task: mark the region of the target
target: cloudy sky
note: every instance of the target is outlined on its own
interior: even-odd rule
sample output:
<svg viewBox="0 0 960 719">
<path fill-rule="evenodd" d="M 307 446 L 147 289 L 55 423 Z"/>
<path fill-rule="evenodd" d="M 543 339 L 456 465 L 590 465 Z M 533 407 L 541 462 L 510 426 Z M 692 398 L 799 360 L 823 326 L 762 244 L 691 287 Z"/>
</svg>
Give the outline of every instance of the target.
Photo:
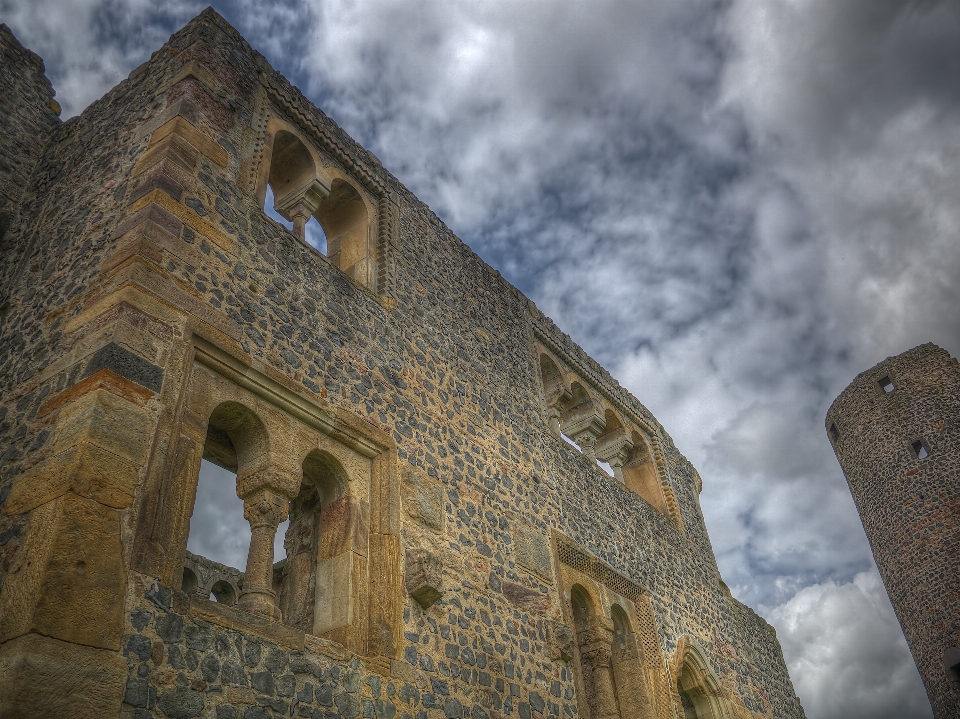
<svg viewBox="0 0 960 719">
<path fill-rule="evenodd" d="M 960 288 L 960 3 L 931 0 L 485 0 L 283 0 L 268 5 L 239 0 L 214 5 L 273 64 L 380 159 L 484 258 L 533 299 L 657 415 L 704 478 L 702 504 L 724 577 L 737 597 L 755 607 L 776 626 L 799 695 L 810 719 L 930 717 L 930 708 L 881 583 L 843 478 L 824 435 L 823 416 L 832 399 L 863 369 L 923 342 L 933 341 L 957 355 Z M 66 116 L 77 113 L 121 79 L 203 6 L 182 0 L 0 0 L 0 19 L 45 60 Z M 242 566 L 244 544 L 220 545 Z"/>
</svg>

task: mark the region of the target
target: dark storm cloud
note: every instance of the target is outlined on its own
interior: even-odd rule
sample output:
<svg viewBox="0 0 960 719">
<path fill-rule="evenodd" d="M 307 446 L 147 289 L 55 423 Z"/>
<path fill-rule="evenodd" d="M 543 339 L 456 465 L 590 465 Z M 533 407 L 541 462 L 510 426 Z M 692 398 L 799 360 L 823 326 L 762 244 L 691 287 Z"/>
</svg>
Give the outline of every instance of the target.
<svg viewBox="0 0 960 719">
<path fill-rule="evenodd" d="M 923 691 L 878 579 L 845 482 L 823 434 L 823 416 L 831 401 L 860 370 L 927 340 L 960 352 L 960 249 L 960 5 L 950 2 L 795 0 L 533 2 L 347 1 L 256 3 L 242 0 L 218 7 L 249 41 L 379 158 L 476 250 L 523 290 L 653 410 L 704 478 L 701 502 L 724 578 L 738 597 L 755 605 L 775 624 L 800 696 L 811 719 L 929 717 Z M 5 20 L 26 44 L 43 55 L 68 112 L 76 112 L 128 73 L 201 6 L 189 3 L 0 0 Z M 246 544 L 233 523 L 223 530 L 206 511 L 230 485 L 199 494 L 190 543 L 242 563 Z"/>
</svg>

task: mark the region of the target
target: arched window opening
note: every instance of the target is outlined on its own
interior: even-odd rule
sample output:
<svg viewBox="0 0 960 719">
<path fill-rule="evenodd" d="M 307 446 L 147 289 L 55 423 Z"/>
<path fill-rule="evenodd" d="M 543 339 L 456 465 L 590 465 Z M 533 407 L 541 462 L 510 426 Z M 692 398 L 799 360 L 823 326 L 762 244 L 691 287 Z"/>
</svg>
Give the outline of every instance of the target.
<svg viewBox="0 0 960 719">
<path fill-rule="evenodd" d="M 699 719 L 699 715 L 696 710 L 696 708 L 690 695 L 685 692 L 682 688 L 682 683 L 678 681 L 678 691 L 681 701 L 682 708 L 684 713 L 684 719 Z"/>
<path fill-rule="evenodd" d="M 243 502 L 236 494 L 236 456 L 228 437 L 224 434 L 212 442 L 209 431 L 204 454 L 212 459 L 202 459 L 198 480 L 193 514 L 191 518 L 187 546 L 188 551 L 223 565 L 243 571 L 251 536 L 249 525 L 243 518 Z M 225 468 L 224 464 L 230 464 L 234 469 Z M 212 434 L 220 435 L 214 427 Z M 218 442 L 227 442 L 226 447 Z"/>
<path fill-rule="evenodd" d="M 340 629 L 352 623 L 349 575 L 343 571 L 353 565 L 353 556 L 343 556 L 358 548 L 350 543 L 366 520 L 358 502 L 346 493 L 346 476 L 342 467 L 332 456 L 315 449 L 303 461 L 303 481 L 299 494 L 291 504 L 289 523 L 285 536 L 286 563 L 278 589 L 281 610 L 286 624 L 317 635 Z"/>
<path fill-rule="evenodd" d="M 602 433 L 596 440 L 595 451 L 601 468 L 620 482 L 624 483 L 623 466 L 630 456 L 634 446 L 632 439 L 620 418 L 612 409 L 606 408 L 604 414 L 604 428 Z"/>
<path fill-rule="evenodd" d="M 617 701 L 611 668 L 612 638 L 609 624 L 602 615 L 596 613 L 586 589 L 580 585 L 573 585 L 571 592 L 571 605 L 577 648 L 577 656 L 584 696 L 591 719 L 613 719 L 620 716 L 617 706 Z"/>
<path fill-rule="evenodd" d="M 663 492 L 654 454 L 647 438 L 636 431 L 632 435 L 633 450 L 628 461 L 622 468 L 624 483 L 627 488 L 639 495 L 662 514 L 667 514 L 667 507 Z"/>
<path fill-rule="evenodd" d="M 565 401 L 571 395 L 564 385 L 560 371 L 555 362 L 547 354 L 540 354 L 539 363 L 544 399 L 545 416 L 548 425 L 553 432 L 560 435 L 560 415 Z"/>
<path fill-rule="evenodd" d="M 679 665 L 676 671 L 676 693 L 683 719 L 725 719 L 731 715 L 728 704 L 722 694 L 719 683 L 712 671 L 701 650 L 696 643 L 686 637 L 682 637 L 678 643 L 676 660 Z"/>
<path fill-rule="evenodd" d="M 286 500 L 267 490 L 258 488 L 255 481 L 243 500 L 238 498 L 245 477 L 256 480 L 269 458 L 269 440 L 263 424 L 250 408 L 229 400 L 217 406 L 210 415 L 197 484 L 197 493 L 187 541 L 188 549 L 204 560 L 212 560 L 239 574 L 237 567 L 244 567 L 244 592 L 233 599 L 246 611 L 279 619 L 279 610 L 270 584 L 276 526 L 286 515 Z"/>
<path fill-rule="evenodd" d="M 219 603 L 229 605 L 235 605 L 237 600 L 237 593 L 231 584 L 224 580 L 220 580 L 211 587 L 210 599 Z"/>
<path fill-rule="evenodd" d="M 329 194 L 320 204 L 314 214 L 325 236 L 326 253 L 331 262 L 347 275 L 368 286 L 375 286 L 376 270 L 375 253 L 371 251 L 370 224 L 366 205 L 359 193 L 351 184 L 338 178 L 332 181 Z"/>
<path fill-rule="evenodd" d="M 306 225 L 330 192 L 330 188 L 324 177 L 318 173 L 313 157 L 302 141 L 289 131 L 279 129 L 273 140 L 270 168 L 265 195 L 264 211 L 282 224 L 301 239 L 306 239 Z"/>
<path fill-rule="evenodd" d="M 199 583 L 196 574 L 189 568 L 185 567 L 183 571 L 183 577 L 181 587 L 182 591 L 188 594 L 195 592 Z"/>
<path fill-rule="evenodd" d="M 614 630 L 613 635 L 611 665 L 619 708 L 623 717 L 650 716 L 655 715 L 655 704 L 642 653 L 627 613 L 620 605 L 616 604 L 611 607 L 611 615 Z"/>
<path fill-rule="evenodd" d="M 585 456 L 595 463 L 596 460 L 595 447 L 597 439 L 603 432 L 605 423 L 604 418 L 604 411 L 601 405 L 591 397 L 580 383 L 574 382 L 571 386 L 569 399 L 561 400 L 560 425 L 561 433 L 574 441 Z"/>
</svg>

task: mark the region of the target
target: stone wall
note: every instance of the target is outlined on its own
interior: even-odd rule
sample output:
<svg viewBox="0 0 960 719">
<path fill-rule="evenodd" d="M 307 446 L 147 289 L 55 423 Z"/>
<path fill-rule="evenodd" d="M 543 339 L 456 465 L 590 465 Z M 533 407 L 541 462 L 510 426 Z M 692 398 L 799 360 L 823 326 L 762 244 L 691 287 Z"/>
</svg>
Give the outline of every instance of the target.
<svg viewBox="0 0 960 719">
<path fill-rule="evenodd" d="M 28 693 L 61 671 L 63 687 L 90 698 L 76 716 L 259 718 L 265 716 L 565 717 L 594 712 L 598 695 L 622 716 L 681 717 L 685 700 L 703 717 L 803 717 L 772 629 L 729 595 L 719 575 L 699 505 L 700 478 L 653 416 L 495 271 L 487 266 L 369 154 L 284 80 L 213 11 L 208 9 L 104 98 L 64 125 L 36 170 L 38 202 L 21 219 L 28 252 L 13 281 L 0 331 L 0 448 L 6 470 L 0 482 L 0 696 L 27 716 L 57 711 L 56 700 L 26 706 Z M 223 521 L 255 523 L 258 570 L 247 566 L 238 608 L 179 591 L 201 456 L 235 470 L 246 513 Z M 271 152 L 293 136 L 321 171 L 311 187 L 363 212 L 366 236 L 350 228 L 329 259 L 262 212 Z M 608 475 L 551 427 L 539 357 L 546 352 L 574 379 L 609 450 L 614 423 L 621 421 L 647 450 L 654 504 Z M 287 562 L 271 573 L 265 537 L 284 515 L 309 504 L 300 480 L 316 483 L 319 520 L 291 522 Z M 590 628 L 576 619 L 570 593 L 583 590 L 592 597 Z M 58 615 L 76 622 L 51 623 L 49 595 L 56 591 Z M 98 676 L 79 670 L 101 659 L 112 653 Z M 186 559 L 200 574 L 211 568 L 198 559 Z M 326 228 L 340 233 L 333 207 Z"/>
<path fill-rule="evenodd" d="M 886 360 L 858 376 L 833 403 L 826 417 L 827 433 L 845 475 L 886 588 L 916 662 L 937 718 L 954 717 L 960 709 L 960 666 L 960 631 L 955 620 L 960 609 L 960 585 L 955 568 L 960 565 L 960 490 L 958 486 L 960 447 L 960 365 L 945 350 L 928 343 Z"/>
<path fill-rule="evenodd" d="M 10 274 L 20 258 L 20 250 L 13 238 L 17 233 L 13 225 L 36 165 L 59 126 L 60 107 L 53 97 L 55 92 L 44 74 L 44 65 L 40 58 L 20 44 L 6 25 L 0 24 L 0 45 L 5 71 L 0 78 L 0 255 L 3 259 L 3 267 L 0 271 L 0 287 L 9 287 Z"/>
</svg>

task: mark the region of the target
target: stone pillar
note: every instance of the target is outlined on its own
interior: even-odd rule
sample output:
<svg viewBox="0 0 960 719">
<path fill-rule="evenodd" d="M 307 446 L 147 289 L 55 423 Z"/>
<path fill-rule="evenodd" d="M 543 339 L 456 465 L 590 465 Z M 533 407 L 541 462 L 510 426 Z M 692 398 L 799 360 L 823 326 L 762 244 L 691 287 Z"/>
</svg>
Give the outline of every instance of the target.
<svg viewBox="0 0 960 719">
<path fill-rule="evenodd" d="M 619 715 L 612 671 L 612 647 L 613 635 L 612 628 L 607 626 L 591 627 L 589 633 L 588 642 L 580 648 L 581 662 L 589 664 L 592 670 L 596 716 L 592 719 L 619 719 Z"/>
<path fill-rule="evenodd" d="M 251 537 L 244 579 L 244 586 L 239 599 L 239 607 L 245 611 L 281 621 L 281 613 L 276 601 L 276 593 L 272 590 L 273 578 L 274 540 L 278 525 L 288 517 L 288 499 L 265 488 L 244 498 L 244 516 L 251 525 Z"/>
<path fill-rule="evenodd" d="M 571 437 L 581 450 L 584 455 L 594 462 L 597 460 L 595 449 L 597 438 L 596 434 L 590 429 Z"/>
<path fill-rule="evenodd" d="M 311 214 L 307 208 L 302 204 L 297 204 L 290 213 L 293 219 L 293 231 L 295 235 L 301 239 L 305 239 L 305 224 L 309 221 Z"/>
<path fill-rule="evenodd" d="M 604 431 L 606 424 L 604 409 L 596 401 L 588 399 L 580 404 L 562 412 L 560 416 L 560 424 L 561 432 L 574 440 L 580 448 L 584 455 L 592 461 L 596 462 L 595 447 L 597 439 Z"/>
<path fill-rule="evenodd" d="M 597 440 L 595 450 L 597 458 L 601 461 L 608 462 L 613 469 L 615 478 L 620 482 L 624 482 L 622 466 L 629 459 L 634 447 L 632 439 L 624 428 L 620 427 L 603 435 Z"/>
<path fill-rule="evenodd" d="M 305 239 L 305 226 L 311 215 L 317 211 L 323 201 L 330 193 L 330 187 L 325 178 L 318 175 L 311 178 L 306 182 L 281 197 L 275 197 L 274 207 L 283 217 L 294 223 L 293 231 L 300 239 Z"/>
</svg>

